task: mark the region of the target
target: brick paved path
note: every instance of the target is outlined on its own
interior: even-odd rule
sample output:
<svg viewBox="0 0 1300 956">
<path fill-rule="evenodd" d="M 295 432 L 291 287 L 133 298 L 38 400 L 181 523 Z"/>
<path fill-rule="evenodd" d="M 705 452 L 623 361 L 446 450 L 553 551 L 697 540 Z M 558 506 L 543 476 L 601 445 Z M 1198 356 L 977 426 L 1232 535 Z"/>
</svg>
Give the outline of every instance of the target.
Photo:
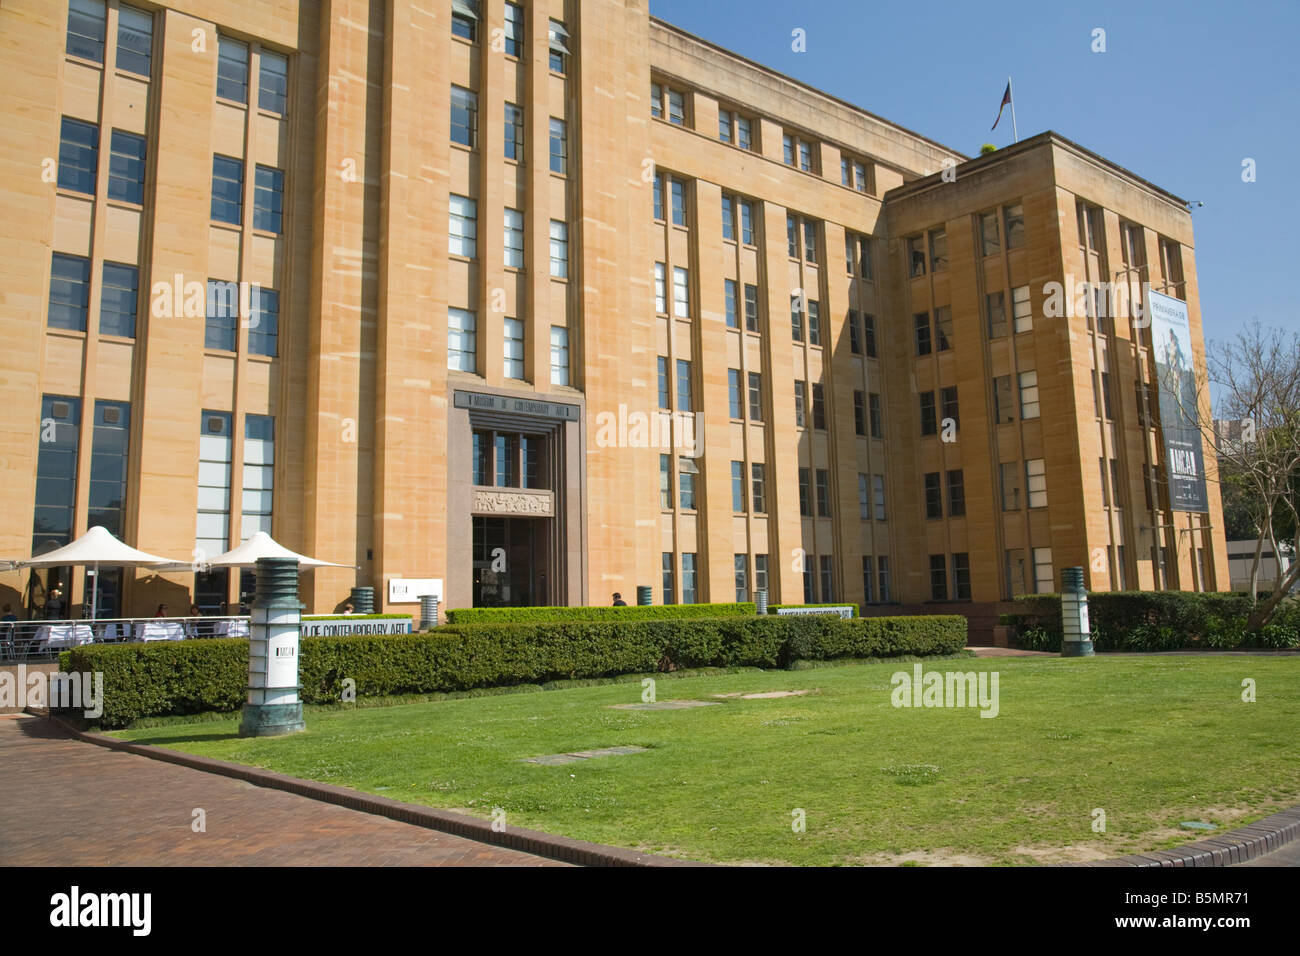
<svg viewBox="0 0 1300 956">
<path fill-rule="evenodd" d="M 0 866 L 247 866 L 252 865 L 403 866 L 562 866 L 561 862 L 479 842 L 237 780 L 69 739 L 51 722 L 35 717 L 0 717 Z M 206 833 L 192 832 L 193 809 L 206 810 Z"/>
</svg>

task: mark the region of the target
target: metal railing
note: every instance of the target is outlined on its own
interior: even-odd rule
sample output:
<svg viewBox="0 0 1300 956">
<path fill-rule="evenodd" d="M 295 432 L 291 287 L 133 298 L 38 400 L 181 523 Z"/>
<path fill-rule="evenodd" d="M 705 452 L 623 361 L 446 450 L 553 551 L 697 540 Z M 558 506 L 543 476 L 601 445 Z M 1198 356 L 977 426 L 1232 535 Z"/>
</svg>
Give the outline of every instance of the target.
<svg viewBox="0 0 1300 956">
<path fill-rule="evenodd" d="M 198 639 L 218 637 L 247 637 L 249 633 L 249 616 L 200 616 L 196 617 L 128 618 L 85 620 L 52 620 L 0 622 L 0 662 L 37 662 L 55 660 L 60 652 L 80 645 Z"/>
</svg>

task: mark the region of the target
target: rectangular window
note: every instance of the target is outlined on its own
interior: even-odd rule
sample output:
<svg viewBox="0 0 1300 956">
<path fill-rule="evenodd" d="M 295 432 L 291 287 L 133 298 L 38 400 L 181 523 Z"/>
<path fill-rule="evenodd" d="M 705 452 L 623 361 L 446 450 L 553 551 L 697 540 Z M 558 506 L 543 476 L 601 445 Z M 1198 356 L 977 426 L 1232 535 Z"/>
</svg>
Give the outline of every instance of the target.
<svg viewBox="0 0 1300 956">
<path fill-rule="evenodd" d="M 567 59 L 570 54 L 568 43 L 570 36 L 567 30 L 561 22 L 551 19 L 548 23 L 548 64 L 551 71 L 560 74 L 566 73 L 566 65 Z"/>
<path fill-rule="evenodd" d="M 920 277 L 926 275 L 926 255 L 924 245 L 924 237 L 919 235 L 907 238 L 907 246 L 910 278 Z"/>
<path fill-rule="evenodd" d="M 798 468 L 798 481 L 800 508 L 800 515 L 807 517 L 812 516 L 811 506 L 810 469 L 802 467 Z"/>
<path fill-rule="evenodd" d="M 1035 593 L 1052 593 L 1054 588 L 1054 575 L 1051 548 L 1035 548 L 1032 549 L 1035 586 Z"/>
<path fill-rule="evenodd" d="M 791 295 L 791 318 L 792 340 L 796 342 L 802 342 L 804 338 L 802 303 L 802 295 Z"/>
<path fill-rule="evenodd" d="M 860 328 L 858 318 L 858 313 L 854 310 L 849 310 L 847 320 L 850 336 L 850 346 L 851 354 L 858 355 L 862 354 L 862 346 Z"/>
<path fill-rule="evenodd" d="M 96 401 L 92 437 L 92 455 L 88 507 L 88 527 L 101 526 L 117 537 L 123 534 L 122 518 L 126 494 L 130 423 L 130 405 L 122 402 Z M 99 609 L 105 611 L 104 596 L 101 589 Z"/>
<path fill-rule="evenodd" d="M 859 516 L 861 520 L 869 520 L 871 516 L 871 510 L 869 484 L 869 476 L 859 472 L 858 480 Z"/>
<path fill-rule="evenodd" d="M 802 381 L 795 381 L 794 386 L 795 408 L 795 421 L 796 427 L 806 427 L 806 384 Z"/>
<path fill-rule="evenodd" d="M 1020 492 L 1021 468 L 1018 462 L 999 464 L 999 470 L 1002 506 L 1002 511 L 1018 511 L 1021 507 Z"/>
<path fill-rule="evenodd" d="M 117 130 L 112 130 L 108 185 L 108 198 L 139 205 L 143 204 L 145 174 L 146 142 L 144 137 Z"/>
<path fill-rule="evenodd" d="M 928 313 L 914 314 L 914 328 L 916 351 L 917 356 L 931 355 L 931 336 L 930 317 Z"/>
<path fill-rule="evenodd" d="M 947 470 L 948 513 L 950 517 L 960 517 L 965 515 L 964 484 L 963 470 Z"/>
<path fill-rule="evenodd" d="M 883 417 L 881 397 L 878 393 L 868 393 L 868 405 L 870 432 L 871 437 L 877 439 L 883 439 Z"/>
<path fill-rule="evenodd" d="M 751 130 L 751 121 L 748 117 L 737 115 L 736 122 L 737 135 L 736 142 L 739 147 L 746 150 L 752 150 L 754 147 Z"/>
<path fill-rule="evenodd" d="M 1098 458 L 1103 505 L 1108 508 L 1111 504 L 1111 497 L 1108 482 L 1106 459 L 1102 458 Z"/>
<path fill-rule="evenodd" d="M 41 436 L 36 464 L 32 552 L 38 554 L 69 543 L 72 539 L 76 493 L 81 405 L 80 398 L 54 395 L 43 395 L 38 428 Z"/>
<path fill-rule="evenodd" d="M 651 101 L 652 117 L 659 118 L 663 118 L 664 114 L 663 107 L 663 88 L 661 84 L 655 83 L 651 83 Z"/>
<path fill-rule="evenodd" d="M 679 91 L 670 89 L 668 92 L 668 118 L 670 123 L 676 125 L 681 126 L 685 126 L 685 102 L 683 93 Z"/>
<path fill-rule="evenodd" d="M 1007 598 L 1012 598 L 1027 593 L 1026 580 L 1025 554 L 1023 549 L 1007 549 L 1006 554 L 1006 566 L 1008 586 Z"/>
<path fill-rule="evenodd" d="M 1004 207 L 1004 213 L 1007 249 L 1013 249 L 1024 245 L 1025 239 L 1025 231 L 1023 215 L 1023 209 L 1021 204 Z"/>
<path fill-rule="evenodd" d="M 757 286 L 752 284 L 744 284 L 746 330 L 752 332 L 759 332 L 759 315 L 758 292 Z"/>
<path fill-rule="evenodd" d="M 824 469 L 817 469 L 815 478 L 816 486 L 817 509 L 819 517 L 831 517 L 831 509 L 829 471 Z"/>
<path fill-rule="evenodd" d="M 732 279 L 724 279 L 724 302 L 725 322 L 727 329 L 739 329 L 739 322 L 737 308 L 737 282 Z"/>
<path fill-rule="evenodd" d="M 1026 420 L 1040 417 L 1039 395 L 1036 369 L 1019 373 L 1018 379 L 1020 395 L 1021 418 Z"/>
<path fill-rule="evenodd" d="M 206 323 L 205 332 L 205 348 L 224 351 L 235 351 L 237 343 L 237 324 L 239 317 L 239 290 L 236 282 L 209 279 L 207 283 Z"/>
<path fill-rule="evenodd" d="M 783 134 L 783 161 L 785 165 L 793 166 L 795 161 L 794 138 L 788 134 Z"/>
<path fill-rule="evenodd" d="M 866 355 L 873 358 L 877 357 L 877 349 L 876 330 L 874 316 L 869 314 L 864 313 L 863 317 L 864 331 L 864 342 Z"/>
<path fill-rule="evenodd" d="M 853 233 L 847 233 L 845 239 L 846 273 L 851 276 L 856 274 L 855 262 L 856 250 L 856 241 Z"/>
<path fill-rule="evenodd" d="M 660 454 L 660 488 L 661 510 L 666 511 L 671 511 L 673 507 L 673 500 L 671 488 L 671 455 Z"/>
<path fill-rule="evenodd" d="M 473 91 L 453 85 L 451 89 L 450 132 L 451 142 L 472 148 L 476 145 L 477 117 L 477 95 Z"/>
<path fill-rule="evenodd" d="M 748 375 L 748 395 L 750 420 L 754 422 L 760 422 L 764 421 L 763 414 L 762 383 L 761 373 L 751 372 Z"/>
<path fill-rule="evenodd" d="M 504 152 L 505 158 L 521 162 L 525 159 L 524 148 L 524 121 L 523 110 L 515 104 L 507 103 L 504 106 Z"/>
<path fill-rule="evenodd" d="M 250 354 L 272 357 L 277 356 L 279 300 L 277 291 L 254 286 L 250 295 L 250 310 L 248 348 Z"/>
<path fill-rule="evenodd" d="M 946 601 L 948 597 L 946 559 L 944 555 L 929 555 L 931 600 L 940 601 Z"/>
<path fill-rule="evenodd" d="M 284 55 L 272 52 L 262 48 L 259 57 L 259 71 L 258 104 L 260 109 L 282 115 L 287 112 L 287 100 L 288 58 Z"/>
<path fill-rule="evenodd" d="M 664 263 L 656 262 L 654 270 L 655 294 L 655 311 L 659 314 L 667 314 L 666 295 L 666 286 L 665 267 Z"/>
<path fill-rule="evenodd" d="M 744 465 L 743 461 L 731 461 L 732 496 L 733 512 L 738 514 L 745 512 L 745 496 Z"/>
<path fill-rule="evenodd" d="M 524 11 L 520 6 L 507 2 L 505 3 L 504 34 L 505 52 L 507 56 L 520 57 L 524 38 Z"/>
<path fill-rule="evenodd" d="M 691 365 L 690 361 L 678 359 L 676 363 L 677 407 L 678 411 L 690 412 L 694 410 L 692 403 L 692 388 Z"/>
<path fill-rule="evenodd" d="M 524 217 L 522 211 L 506 208 L 504 212 L 504 267 L 509 268 L 522 269 L 524 265 Z"/>
<path fill-rule="evenodd" d="M 672 221 L 675 226 L 687 226 L 685 194 L 685 182 L 677 178 L 669 178 L 670 188 Z"/>
<path fill-rule="evenodd" d="M 818 262 L 817 247 L 817 240 L 816 223 L 810 220 L 804 219 L 803 224 L 804 250 L 804 260 L 814 263 Z"/>
<path fill-rule="evenodd" d="M 865 393 L 859 390 L 855 390 L 853 394 L 854 418 L 855 434 L 861 436 L 866 436 L 865 407 Z"/>
<path fill-rule="evenodd" d="M 70 0 L 67 27 L 65 49 L 67 54 L 100 63 L 104 61 L 104 53 L 106 30 L 106 8 L 103 0 Z"/>
<path fill-rule="evenodd" d="M 567 224 L 562 221 L 550 220 L 550 245 L 549 249 L 550 261 L 550 276 L 557 278 L 568 278 L 568 247 Z"/>
<path fill-rule="evenodd" d="M 938 519 L 943 517 L 942 494 L 939 472 L 924 474 L 924 494 L 927 519 Z"/>
<path fill-rule="evenodd" d="M 550 171 L 562 175 L 566 175 L 568 162 L 567 129 L 565 121 L 551 117 L 549 127 Z"/>
<path fill-rule="evenodd" d="M 106 262 L 103 265 L 103 283 L 101 291 L 100 334 L 133 338 L 135 333 L 138 299 L 138 270 L 135 266 Z"/>
<path fill-rule="evenodd" d="M 1045 461 L 1041 459 L 1026 460 L 1026 479 L 1027 503 L 1029 508 L 1039 508 L 1048 506 L 1045 473 Z"/>
<path fill-rule="evenodd" d="M 494 433 L 495 487 L 519 487 L 517 471 L 518 453 L 518 442 L 519 436 L 515 434 Z"/>
<path fill-rule="evenodd" d="M 1109 460 L 1113 500 L 1115 508 L 1123 508 L 1122 484 L 1118 459 L 1113 458 Z"/>
<path fill-rule="evenodd" d="M 820 325 L 820 309 L 818 300 L 809 300 L 808 304 L 809 330 L 809 344 L 813 346 L 821 346 Z"/>
<path fill-rule="evenodd" d="M 728 369 L 729 403 L 729 415 L 732 420 L 739 420 L 743 418 L 743 410 L 741 392 L 741 371 L 737 369 Z"/>
<path fill-rule="evenodd" d="M 970 566 L 968 553 L 955 553 L 951 556 L 953 560 L 954 596 L 956 600 L 971 600 Z"/>
<path fill-rule="evenodd" d="M 936 435 L 938 431 L 937 413 L 935 401 L 935 395 L 933 391 L 920 392 L 919 400 L 921 432 L 922 436 Z"/>
<path fill-rule="evenodd" d="M 995 424 L 1007 424 L 1014 422 L 1011 376 L 996 376 L 993 381 Z"/>
<path fill-rule="evenodd" d="M 473 373 L 477 371 L 476 356 L 476 316 L 475 312 L 449 307 L 448 312 L 448 369 Z"/>
<path fill-rule="evenodd" d="M 462 196 L 452 194 L 449 198 L 449 254 L 471 258 L 476 256 L 477 213 L 475 200 Z"/>
<path fill-rule="evenodd" d="M 673 554 L 665 551 L 662 555 L 662 583 L 663 601 L 665 605 L 675 604 L 674 568 L 673 563 Z"/>
<path fill-rule="evenodd" d="M 871 556 L 864 555 L 861 560 L 863 589 L 863 599 L 864 603 L 874 603 L 874 584 L 873 561 Z"/>
<path fill-rule="evenodd" d="M 472 43 L 476 40 L 477 26 L 480 16 L 478 8 L 478 0 L 452 0 L 452 32 L 453 36 L 462 38 Z"/>
<path fill-rule="evenodd" d="M 552 385 L 570 386 L 570 371 L 568 335 L 568 328 L 561 326 L 552 326 L 550 332 L 550 359 L 551 381 Z"/>
<path fill-rule="evenodd" d="M 253 225 L 254 229 L 278 234 L 282 232 L 283 188 L 283 171 L 258 164 L 255 169 L 254 212 Z"/>
<path fill-rule="evenodd" d="M 816 600 L 815 589 L 815 578 L 812 561 L 805 555 L 803 558 L 803 565 L 802 569 L 804 590 L 804 603 L 812 603 Z"/>
<path fill-rule="evenodd" d="M 231 413 L 203 410 L 201 416 L 198 474 L 198 492 L 196 526 L 196 548 L 203 556 L 214 557 L 229 549 L 229 521 L 233 452 Z"/>
<path fill-rule="evenodd" d="M 671 409 L 670 398 L 669 373 L 668 358 L 658 355 L 658 394 L 659 408 L 666 410 Z"/>
<path fill-rule="evenodd" d="M 788 257 L 794 259 L 799 258 L 798 227 L 798 222 L 797 217 L 787 214 L 787 235 Z"/>
<path fill-rule="evenodd" d="M 97 160 L 98 156 L 98 126 L 64 117 L 62 117 L 57 184 L 59 188 L 92 195 L 96 193 Z"/>
<path fill-rule="evenodd" d="M 505 318 L 504 325 L 503 376 L 509 379 L 523 380 L 525 374 L 524 349 L 524 329 L 523 322 L 516 318 Z"/>
<path fill-rule="evenodd" d="M 799 168 L 806 172 L 814 172 L 814 164 L 812 148 L 810 144 L 803 141 L 798 141 L 799 163 Z"/>
<path fill-rule="evenodd" d="M 861 278 L 865 280 L 873 280 L 874 276 L 870 246 L 870 241 L 868 237 L 861 237 L 859 240 L 859 258 Z"/>
<path fill-rule="evenodd" d="M 936 308 L 934 315 L 937 343 L 937 351 L 946 351 L 952 349 L 953 339 L 953 323 L 950 305 Z"/>
<path fill-rule="evenodd" d="M 721 207 L 722 235 L 725 240 L 736 240 L 735 215 L 735 205 L 733 197 L 724 193 L 721 198 Z"/>
<path fill-rule="evenodd" d="M 664 221 L 663 181 L 665 177 L 661 174 L 656 173 L 653 179 L 653 218 L 657 221 Z"/>
<path fill-rule="evenodd" d="M 690 307 L 689 284 L 689 273 L 687 269 L 680 267 L 674 267 L 673 272 L 674 311 L 675 317 L 689 318 L 691 314 Z"/>
<path fill-rule="evenodd" d="M 719 119 L 719 140 L 723 142 L 731 143 L 733 138 L 733 115 L 729 110 L 719 109 L 718 117 Z"/>
<path fill-rule="evenodd" d="M 929 233 L 931 272 L 945 271 L 948 267 L 948 250 L 945 230 L 937 230 Z"/>
<path fill-rule="evenodd" d="M 877 556 L 878 580 L 878 600 L 883 603 L 887 603 L 891 600 L 890 591 L 890 571 L 887 557 L 881 556 Z"/>
<path fill-rule="evenodd" d="M 89 291 L 89 259 L 54 252 L 52 256 L 47 322 L 49 328 L 73 330 L 83 332 L 87 330 Z"/>
<path fill-rule="evenodd" d="M 986 294 L 986 310 L 988 326 L 988 333 L 991 338 L 1007 335 L 1007 323 L 1005 305 L 1005 297 L 1002 291 Z"/>
<path fill-rule="evenodd" d="M 959 429 L 960 425 L 959 419 L 958 392 L 957 386 L 941 388 L 941 407 L 945 428 L 950 420 L 954 429 Z"/>
<path fill-rule="evenodd" d="M 886 520 L 886 506 L 884 477 L 881 475 L 872 475 L 873 493 L 873 500 L 875 515 L 875 520 L 880 521 Z M 882 587 L 882 595 L 886 589 Z"/>
<path fill-rule="evenodd" d="M 697 603 L 696 562 L 696 553 L 682 553 L 682 599 L 684 604 L 692 604 Z"/>
<path fill-rule="evenodd" d="M 220 98 L 243 104 L 248 103 L 249 61 L 249 50 L 248 45 L 224 36 L 218 38 L 218 62 L 216 95 Z"/>
<path fill-rule="evenodd" d="M 765 465 L 761 463 L 751 463 L 751 484 L 753 511 L 757 514 L 763 514 L 767 512 L 765 501 Z"/>
<path fill-rule="evenodd" d="M 152 30 L 153 18 L 151 14 L 126 5 L 121 5 L 118 14 L 118 38 L 116 64 L 117 68 L 146 77 L 151 75 Z"/>
<path fill-rule="evenodd" d="M 995 255 L 1000 252 L 1000 244 L 998 218 L 996 212 L 980 214 L 980 231 L 982 251 L 983 256 Z"/>
<path fill-rule="evenodd" d="M 274 453 L 274 418 L 269 416 L 246 414 L 245 421 L 244 459 L 243 465 L 241 523 L 241 539 L 246 542 L 254 533 L 260 531 L 270 535 L 272 530 Z"/>
<path fill-rule="evenodd" d="M 1012 293 L 1013 315 L 1013 326 L 1015 334 L 1032 331 L 1032 317 L 1029 286 L 1021 286 L 1013 288 Z"/>
<path fill-rule="evenodd" d="M 210 218 L 214 221 L 239 226 L 242 221 L 243 162 L 235 158 L 214 154 L 212 180 L 212 196 Z"/>
<path fill-rule="evenodd" d="M 870 174 L 867 165 L 862 162 L 854 161 L 854 168 L 855 188 L 861 192 L 872 192 L 871 185 Z"/>
<path fill-rule="evenodd" d="M 680 507 L 684 510 L 696 510 L 695 487 L 695 480 L 698 470 L 691 458 L 679 457 L 678 462 L 679 489 Z"/>
<path fill-rule="evenodd" d="M 743 244 L 751 246 L 755 245 L 755 231 L 753 203 L 747 200 L 738 200 L 737 203 L 741 227 L 741 240 Z"/>
<path fill-rule="evenodd" d="M 812 389 L 813 428 L 819 430 L 826 430 L 827 426 L 823 384 L 813 383 Z"/>
<path fill-rule="evenodd" d="M 749 601 L 748 578 L 748 564 L 747 555 L 742 553 L 735 553 L 733 559 L 736 602 L 745 602 Z"/>
<path fill-rule="evenodd" d="M 829 555 L 819 555 L 820 571 L 821 601 L 829 603 L 835 600 L 834 593 L 833 556 Z"/>
</svg>

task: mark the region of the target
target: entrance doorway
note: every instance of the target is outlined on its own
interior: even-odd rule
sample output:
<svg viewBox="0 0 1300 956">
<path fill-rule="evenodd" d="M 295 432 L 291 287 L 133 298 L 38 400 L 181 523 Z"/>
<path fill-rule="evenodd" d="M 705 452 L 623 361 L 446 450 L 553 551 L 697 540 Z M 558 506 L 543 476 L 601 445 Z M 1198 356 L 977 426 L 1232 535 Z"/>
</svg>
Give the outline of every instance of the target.
<svg viewBox="0 0 1300 956">
<path fill-rule="evenodd" d="M 505 518 L 474 516 L 473 521 L 473 607 L 530 606 L 546 603 L 548 599 L 547 565 L 547 519 Z"/>
</svg>

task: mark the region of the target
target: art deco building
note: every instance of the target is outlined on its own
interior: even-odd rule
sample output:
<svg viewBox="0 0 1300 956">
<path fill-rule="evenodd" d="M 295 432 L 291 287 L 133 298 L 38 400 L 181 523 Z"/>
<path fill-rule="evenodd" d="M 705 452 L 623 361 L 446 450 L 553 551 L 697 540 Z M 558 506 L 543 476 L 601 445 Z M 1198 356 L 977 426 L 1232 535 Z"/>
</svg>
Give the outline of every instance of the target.
<svg viewBox="0 0 1300 956">
<path fill-rule="evenodd" d="M 197 562 L 265 529 L 289 547 L 358 569 L 320 569 L 303 577 L 308 610 L 331 611 L 355 585 L 372 585 L 386 608 L 390 580 L 438 579 L 446 605 L 603 603 L 650 585 L 655 602 L 732 601 L 766 587 L 774 602 L 847 601 L 890 609 L 957 608 L 979 619 L 1016 592 L 1056 589 L 1062 567 L 1084 565 L 1090 588 L 1216 589 L 1228 584 L 1213 466 L 1207 511 L 1171 511 L 1153 402 L 1151 339 L 1131 316 L 1098 314 L 1093 285 L 1149 283 L 1188 303 L 1196 369 L 1204 369 L 1191 220 L 1180 199 L 1051 132 L 974 159 L 647 16 L 645 0 L 277 0 L 176 0 L 167 6 L 112 0 L 7 0 L 0 9 L 1 222 L 0 557 L 22 558 L 101 523 L 140 549 Z M 239 600 L 239 576 L 129 572 L 101 583 L 114 613 Z M 58 571 L 0 576 L 4 599 L 36 605 Z M 1063 286 L 1072 307 L 1065 316 L 1049 300 Z M 85 580 L 77 570 L 69 598 L 80 602 Z"/>
</svg>

